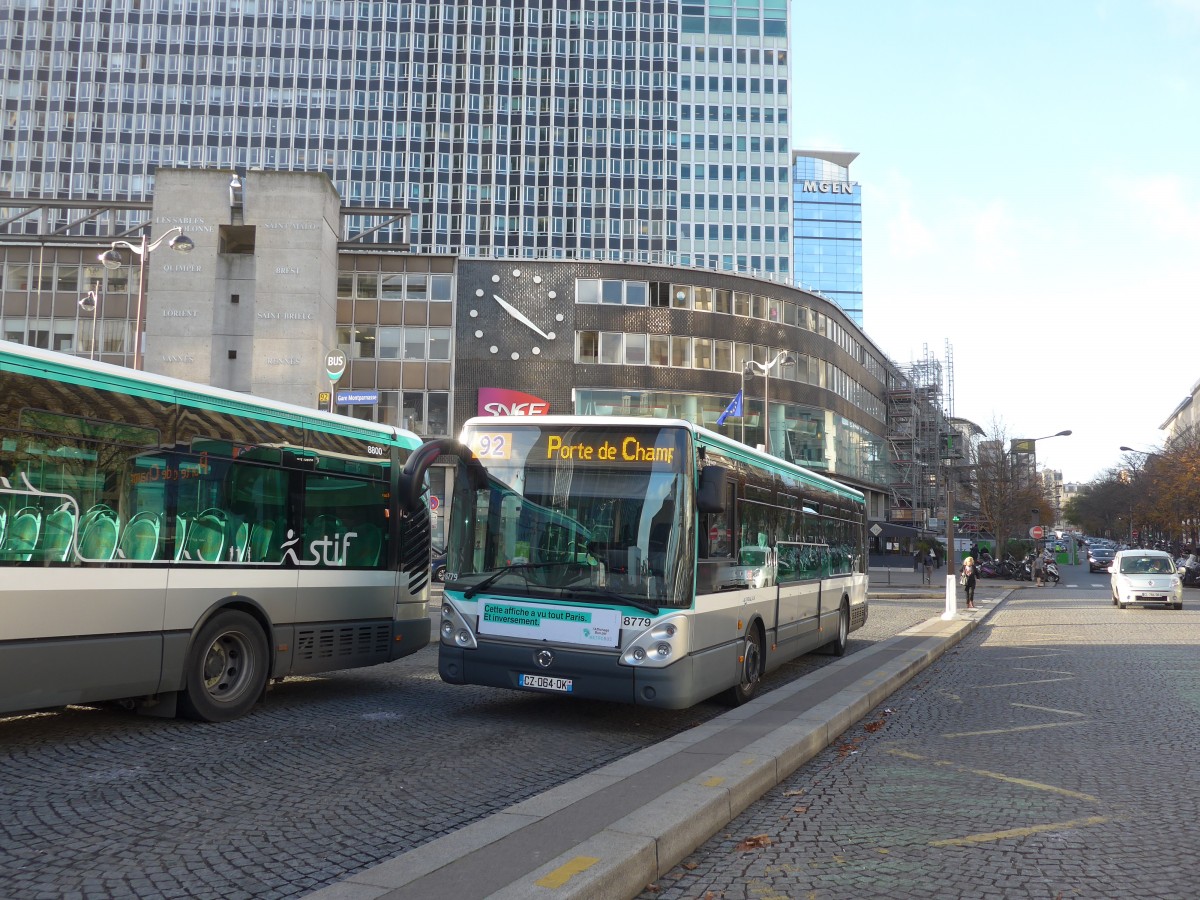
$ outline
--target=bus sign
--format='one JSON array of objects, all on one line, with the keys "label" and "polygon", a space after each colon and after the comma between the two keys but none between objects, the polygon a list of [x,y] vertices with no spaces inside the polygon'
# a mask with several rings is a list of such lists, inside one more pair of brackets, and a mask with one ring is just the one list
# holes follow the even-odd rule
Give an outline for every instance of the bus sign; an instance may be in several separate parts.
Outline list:
[{"label": "bus sign", "polygon": [[325,362],[327,374],[332,383],[338,381],[344,373],[347,363],[347,355],[342,351],[337,350],[327,353]]}]

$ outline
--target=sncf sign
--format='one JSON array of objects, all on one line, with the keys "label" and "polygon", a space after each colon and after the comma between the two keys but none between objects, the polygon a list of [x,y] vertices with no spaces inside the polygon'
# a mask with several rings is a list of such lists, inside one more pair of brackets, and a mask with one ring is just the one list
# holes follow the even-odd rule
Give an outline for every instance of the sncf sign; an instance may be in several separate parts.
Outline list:
[{"label": "sncf sign", "polygon": [[857,184],[856,182],[832,182],[809,180],[804,180],[802,188],[803,192],[839,193],[844,194],[852,194]]},{"label": "sncf sign", "polygon": [[498,388],[480,388],[478,397],[477,414],[485,416],[512,415],[549,415],[549,402],[535,396],[513,390]]}]

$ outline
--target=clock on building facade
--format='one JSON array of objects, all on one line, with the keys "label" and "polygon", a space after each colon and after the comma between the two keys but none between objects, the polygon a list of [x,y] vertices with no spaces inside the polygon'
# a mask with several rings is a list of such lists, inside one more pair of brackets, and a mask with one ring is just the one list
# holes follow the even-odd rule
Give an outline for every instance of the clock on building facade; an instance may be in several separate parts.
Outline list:
[{"label": "clock on building facade", "polygon": [[[570,342],[571,335],[559,336],[568,317],[560,308],[559,293],[546,287],[543,277],[518,267],[494,272],[490,277],[491,287],[477,287],[466,307],[470,337],[477,345],[471,356],[488,355],[506,357],[514,361],[537,357],[562,345],[554,343],[563,340]],[[513,329],[512,322],[522,327]],[[497,313],[500,320],[496,328]]]}]

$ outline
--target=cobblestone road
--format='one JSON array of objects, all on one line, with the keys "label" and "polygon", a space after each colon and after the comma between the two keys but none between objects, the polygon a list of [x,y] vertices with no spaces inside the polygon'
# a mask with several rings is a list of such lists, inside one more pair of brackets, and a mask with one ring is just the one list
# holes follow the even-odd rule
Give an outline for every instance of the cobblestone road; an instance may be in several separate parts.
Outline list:
[{"label": "cobblestone road", "polygon": [[[965,898],[1188,898],[1200,895],[1200,825],[1196,781],[1200,766],[1200,593],[1188,590],[1183,612],[1112,607],[1105,586],[1088,590],[1059,588],[1018,591],[966,640],[771,792],[642,896],[642,900],[914,897]],[[1103,575],[1075,579],[1099,586]]]},{"label": "cobblestone road", "polygon": [[[277,898],[298,896],[414,847],[719,714],[726,707],[710,702],[685,711],[660,711],[442,684],[437,675],[434,648],[391,665],[284,683],[274,689],[267,703],[242,720],[218,725],[140,718],[113,708],[85,707],[0,719],[0,899],[81,897]],[[940,600],[873,600],[868,626],[851,637],[851,653],[941,612]],[[776,686],[832,661],[829,656],[811,655],[771,676]]]}]

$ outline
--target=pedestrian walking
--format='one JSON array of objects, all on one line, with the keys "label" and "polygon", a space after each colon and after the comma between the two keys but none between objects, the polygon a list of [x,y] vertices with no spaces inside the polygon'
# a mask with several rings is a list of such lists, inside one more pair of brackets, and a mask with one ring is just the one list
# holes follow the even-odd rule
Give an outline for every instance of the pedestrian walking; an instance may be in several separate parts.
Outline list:
[{"label": "pedestrian walking", "polygon": [[1035,553],[1032,564],[1032,575],[1036,586],[1040,587],[1044,585],[1044,565],[1042,556]]},{"label": "pedestrian walking", "polygon": [[934,566],[936,559],[932,550],[929,550],[924,560],[924,564],[923,583],[928,584],[932,584],[932,579]]},{"label": "pedestrian walking", "polygon": [[969,556],[964,559],[960,574],[960,583],[964,586],[966,591],[966,609],[975,609],[974,596],[977,581],[977,577],[975,569],[975,561],[973,557]]}]

